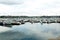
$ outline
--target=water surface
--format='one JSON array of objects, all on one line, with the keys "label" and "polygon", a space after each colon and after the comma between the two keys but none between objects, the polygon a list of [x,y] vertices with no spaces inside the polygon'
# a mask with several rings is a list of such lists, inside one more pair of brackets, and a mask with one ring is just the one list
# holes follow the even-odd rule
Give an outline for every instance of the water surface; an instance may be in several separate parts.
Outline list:
[{"label": "water surface", "polygon": [[60,37],[60,24],[58,23],[47,24],[45,23],[46,24],[35,23],[33,24],[27,23],[25,24],[16,26],[16,25],[11,28],[0,27],[0,40],[47,40],[52,38],[56,38],[55,39],[59,37]]}]

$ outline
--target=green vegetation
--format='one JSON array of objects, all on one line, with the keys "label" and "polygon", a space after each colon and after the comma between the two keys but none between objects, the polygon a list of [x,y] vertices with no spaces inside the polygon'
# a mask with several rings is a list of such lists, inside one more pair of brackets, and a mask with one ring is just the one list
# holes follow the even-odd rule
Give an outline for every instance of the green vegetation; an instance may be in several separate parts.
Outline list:
[{"label": "green vegetation", "polygon": [[0,16],[0,18],[60,18],[60,16]]}]

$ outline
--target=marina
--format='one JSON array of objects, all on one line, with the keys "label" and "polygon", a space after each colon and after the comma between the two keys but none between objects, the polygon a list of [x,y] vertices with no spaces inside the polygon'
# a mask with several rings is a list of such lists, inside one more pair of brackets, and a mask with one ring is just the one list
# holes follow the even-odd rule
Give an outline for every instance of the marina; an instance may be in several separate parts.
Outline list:
[{"label": "marina", "polygon": [[16,25],[20,25],[24,24],[28,22],[32,24],[34,23],[38,23],[42,24],[47,23],[47,24],[54,23],[60,23],[60,18],[0,18],[0,26],[12,27],[12,26]]}]

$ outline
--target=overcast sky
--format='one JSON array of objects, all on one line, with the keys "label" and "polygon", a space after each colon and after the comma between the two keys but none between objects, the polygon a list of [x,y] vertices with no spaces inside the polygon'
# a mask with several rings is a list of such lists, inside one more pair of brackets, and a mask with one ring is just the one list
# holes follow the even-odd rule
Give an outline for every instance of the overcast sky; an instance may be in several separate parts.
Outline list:
[{"label": "overcast sky", "polygon": [[36,16],[49,15],[60,15],[60,0],[0,0],[0,15],[25,15],[32,16]]}]

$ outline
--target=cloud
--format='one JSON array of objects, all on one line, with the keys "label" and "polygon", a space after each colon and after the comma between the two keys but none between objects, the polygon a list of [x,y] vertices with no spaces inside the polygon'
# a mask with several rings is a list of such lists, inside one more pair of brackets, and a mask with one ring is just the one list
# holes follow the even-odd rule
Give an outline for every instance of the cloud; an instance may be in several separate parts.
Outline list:
[{"label": "cloud", "polygon": [[[34,16],[38,15],[36,16],[49,15],[60,15],[60,1],[58,0],[1,0],[0,3],[0,11],[1,15],[15,15],[13,14],[18,15],[23,15]],[[5,6],[5,4],[6,4],[6,5]],[[2,10],[2,8],[3,8],[3,9]]]},{"label": "cloud", "polygon": [[0,4],[12,5],[20,4],[24,3],[20,0],[0,0]]}]

